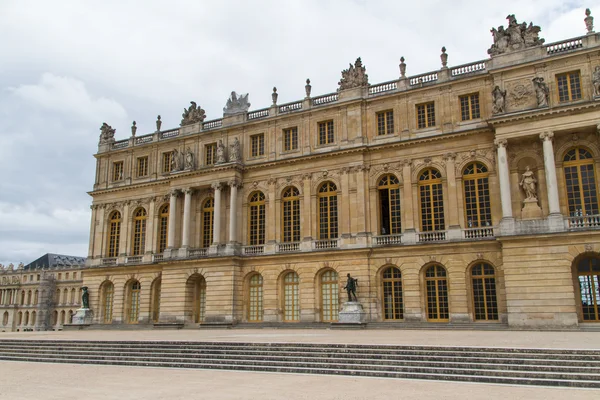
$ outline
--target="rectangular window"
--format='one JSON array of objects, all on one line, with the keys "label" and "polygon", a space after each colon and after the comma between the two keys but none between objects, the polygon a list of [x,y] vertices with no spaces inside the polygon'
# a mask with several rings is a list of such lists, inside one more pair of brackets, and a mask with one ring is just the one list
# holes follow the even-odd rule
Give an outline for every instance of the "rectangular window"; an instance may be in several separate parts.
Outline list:
[{"label": "rectangular window", "polygon": [[148,175],[148,158],[146,155],[145,157],[141,157],[137,158],[137,177],[144,177]]},{"label": "rectangular window", "polygon": [[73,279],[77,279],[77,272],[74,272],[73,275]]},{"label": "rectangular window", "polygon": [[293,128],[288,128],[283,130],[284,142],[284,151],[289,151],[298,149],[298,131],[297,127],[291,127]]},{"label": "rectangular window", "polygon": [[429,127],[435,127],[435,111],[434,102],[429,103],[421,104],[416,106],[417,108],[417,128],[421,129]]},{"label": "rectangular window", "polygon": [[58,273],[58,280],[61,280],[62,278],[62,274],[60,273]]},{"label": "rectangular window", "polygon": [[173,154],[172,152],[165,152],[167,153],[163,153],[163,157],[162,168],[163,173],[167,173],[171,172],[172,168]]},{"label": "rectangular window", "polygon": [[389,110],[390,111],[378,112],[377,115],[377,134],[381,136],[381,135],[394,134],[394,128],[393,111]]},{"label": "rectangular window", "polygon": [[113,165],[113,181],[119,181],[123,179],[123,171],[124,165],[123,161],[118,161],[120,162],[114,162]]},{"label": "rectangular window", "polygon": [[252,135],[251,138],[251,157],[256,157],[265,155],[264,154],[264,134],[260,133],[262,134]]},{"label": "rectangular window", "polygon": [[205,147],[205,165],[214,165],[216,160],[216,143],[211,143],[213,144],[207,144]]},{"label": "rectangular window", "polygon": [[318,122],[319,141],[319,145],[325,145],[334,143],[334,124],[333,120],[329,120],[331,121]]},{"label": "rectangular window", "polygon": [[559,102],[566,102],[571,101],[578,100],[582,98],[582,94],[580,82],[580,73],[581,72],[577,71],[556,75],[558,91],[559,98]]},{"label": "rectangular window", "polygon": [[461,120],[464,121],[476,119],[480,118],[480,113],[479,96],[477,92],[476,94],[472,94],[461,96],[459,98],[461,110]]}]

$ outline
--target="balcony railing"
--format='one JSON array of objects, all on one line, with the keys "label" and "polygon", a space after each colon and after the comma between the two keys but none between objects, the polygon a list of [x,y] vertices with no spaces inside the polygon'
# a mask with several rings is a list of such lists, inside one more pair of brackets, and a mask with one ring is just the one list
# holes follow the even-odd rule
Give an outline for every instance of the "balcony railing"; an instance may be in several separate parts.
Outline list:
[{"label": "balcony railing", "polygon": [[124,139],[124,140],[117,141],[113,143],[112,148],[114,149],[118,149],[127,148],[129,144],[129,140],[128,139]]},{"label": "balcony railing", "polygon": [[368,91],[369,95],[377,95],[377,94],[395,90],[398,88],[398,81],[394,80],[395,81],[391,81],[378,84],[370,86]]},{"label": "balcony railing", "polygon": [[203,248],[199,249],[191,249],[189,252],[189,257],[191,258],[195,258],[206,257],[208,254],[208,249],[206,248]]},{"label": "balcony railing", "polygon": [[421,232],[417,233],[417,240],[419,243],[424,242],[430,242],[445,241],[446,239],[446,231],[433,231],[429,232]]},{"label": "balcony railing", "polygon": [[295,102],[289,103],[279,106],[279,112],[282,113],[300,110],[302,109],[302,101],[299,101]]},{"label": "balcony railing", "polygon": [[567,217],[568,225],[569,229],[580,229],[600,227],[600,215],[591,215],[587,216],[575,216]]},{"label": "balcony railing", "polygon": [[153,134],[147,134],[149,135],[140,136],[135,138],[134,143],[136,145],[140,145],[152,142],[153,140]]},{"label": "balcony railing", "polygon": [[292,242],[288,243],[279,243],[277,246],[277,252],[290,252],[299,251],[300,249],[300,242]]},{"label": "balcony railing", "polygon": [[251,255],[264,254],[265,248],[264,250],[264,245],[254,245],[250,246],[244,246],[243,249],[243,254],[247,255]]},{"label": "balcony railing", "polygon": [[337,239],[326,239],[322,240],[318,240],[314,241],[315,249],[327,249],[338,248],[339,246],[339,240]]},{"label": "balcony railing", "polygon": [[477,228],[471,228],[463,229],[463,239],[480,239],[493,237],[495,236],[493,227],[479,227]]},{"label": "balcony railing", "polygon": [[432,72],[430,73],[422,74],[417,76],[411,77],[409,79],[409,85],[412,86],[418,85],[426,83],[433,82],[438,80],[438,73],[436,72]]},{"label": "balcony railing", "polygon": [[266,108],[265,109],[255,110],[257,111],[248,112],[247,116],[248,120],[253,120],[268,117],[269,115],[269,110],[270,109]]},{"label": "balcony railing", "polygon": [[160,140],[164,140],[175,137],[179,136],[179,128],[175,128],[177,129],[173,129],[160,132],[160,137],[159,135]]},{"label": "balcony railing", "polygon": [[153,259],[152,257],[153,262],[162,262],[164,259],[164,254],[160,253],[161,254],[153,254]]},{"label": "balcony railing", "polygon": [[374,236],[374,241],[376,245],[388,245],[401,244],[402,242],[402,234],[395,234],[391,235]]},{"label": "balcony railing", "polygon": [[544,46],[546,49],[546,53],[549,55],[560,53],[572,50],[578,49],[583,47],[583,43],[582,38],[575,38],[557,42],[548,44]]},{"label": "balcony railing", "polygon": [[202,129],[204,130],[208,130],[218,128],[222,126],[223,120],[224,119],[218,119],[214,120],[208,121],[202,123]]},{"label": "balcony railing", "polygon": [[142,256],[128,256],[126,259],[126,264],[132,264],[141,263],[142,261]]},{"label": "balcony railing", "polygon": [[109,258],[103,258],[102,261],[102,265],[109,266],[118,264],[117,263],[117,258],[115,257],[111,257]]},{"label": "balcony railing", "polygon": [[330,93],[332,94],[321,95],[323,96],[314,97],[312,100],[312,104],[313,106],[317,106],[337,101],[339,97],[338,93]]}]

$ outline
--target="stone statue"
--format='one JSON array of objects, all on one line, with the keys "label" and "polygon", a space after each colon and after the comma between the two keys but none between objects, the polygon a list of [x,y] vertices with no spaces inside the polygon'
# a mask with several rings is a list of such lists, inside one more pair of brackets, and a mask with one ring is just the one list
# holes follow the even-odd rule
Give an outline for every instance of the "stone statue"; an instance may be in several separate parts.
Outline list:
[{"label": "stone statue", "polygon": [[237,137],[234,139],[234,143],[230,145],[229,157],[229,161],[232,162],[236,162],[240,161],[240,143],[238,138]]},{"label": "stone statue", "polygon": [[171,171],[179,171],[180,169],[180,155],[177,149],[174,149],[172,152],[171,167]]},{"label": "stone statue", "polygon": [[493,104],[492,113],[495,114],[504,113],[505,111],[505,106],[506,90],[502,91],[499,87],[500,86],[495,86],[495,87],[492,92],[493,100]]},{"label": "stone statue", "polygon": [[536,98],[538,107],[547,107],[549,98],[549,91],[548,87],[543,78],[539,77],[532,78],[532,80],[536,93]]},{"label": "stone statue", "polygon": [[99,144],[106,144],[115,142],[114,137],[116,129],[113,129],[111,126],[104,122],[100,128],[101,132]]},{"label": "stone statue", "polygon": [[137,121],[133,121],[131,128],[132,136],[133,137],[135,137],[137,129],[136,122]]},{"label": "stone statue", "polygon": [[156,131],[159,132],[160,132],[162,123],[161,118],[161,116],[159,115],[157,116],[156,125],[156,129],[157,127]]},{"label": "stone statue", "polygon": [[445,46],[441,48],[442,54],[440,55],[442,66],[442,68],[447,68],[448,53],[447,55]]},{"label": "stone statue", "polygon": [[277,88],[275,87],[273,87],[272,99],[273,105],[276,105],[277,103],[278,96],[277,92]]},{"label": "stone statue", "polygon": [[346,69],[341,72],[342,76],[341,80],[337,83],[340,85],[338,90],[342,90],[354,88],[368,85],[368,76],[366,73],[366,68],[362,64],[361,58],[360,57],[356,60],[354,65],[350,64],[348,69]]},{"label": "stone statue", "polygon": [[490,32],[492,33],[494,42],[487,52],[492,56],[536,46],[541,46],[545,40],[539,37],[541,27],[531,24],[523,23],[519,24],[513,14],[507,16],[508,24],[506,30],[503,25],[497,28],[492,28]]},{"label": "stone statue", "polygon": [[182,114],[182,118],[180,126],[184,126],[193,124],[199,122],[203,122],[206,117],[205,110],[200,107],[197,107],[197,104],[193,101],[190,102],[191,106],[187,109],[184,108],[184,113]]},{"label": "stone statue", "polygon": [[227,100],[226,105],[223,109],[224,115],[233,115],[241,113],[247,112],[251,104],[248,101],[248,94],[237,96],[236,92],[232,91],[229,99]]},{"label": "stone statue", "polygon": [[537,181],[535,177],[533,172],[531,171],[529,166],[527,166],[525,171],[522,175],[521,180],[519,184],[524,190],[526,195],[526,200],[533,200],[537,201],[536,189],[536,185]]},{"label": "stone statue", "polygon": [[592,77],[592,81],[594,89],[594,96],[600,96],[600,66],[596,66],[593,72]]},{"label": "stone statue", "polygon": [[309,98],[311,94],[312,85],[311,87],[310,83],[310,79],[307,79],[306,82],[305,88],[306,98]]},{"label": "stone statue", "polygon": [[195,166],[194,161],[194,155],[189,147],[188,146],[185,156],[185,169],[188,170],[193,170]]},{"label": "stone statue", "polygon": [[223,144],[222,140],[219,140],[216,151],[216,162],[217,164],[221,164],[226,162],[225,155],[225,147]]},{"label": "stone statue", "polygon": [[594,33],[593,29],[594,27],[593,22],[594,18],[595,17],[591,16],[591,12],[589,8],[586,8],[585,13],[586,17],[584,20],[588,34]]},{"label": "stone statue", "polygon": [[89,309],[89,298],[88,287],[85,286],[81,288],[83,292],[82,295],[82,308],[87,309]]},{"label": "stone statue", "polygon": [[348,296],[348,300],[349,302],[353,301],[352,296],[354,297],[354,301],[357,301],[356,291],[358,283],[358,279],[352,278],[350,274],[348,272],[347,277],[347,282],[345,287],[344,288],[347,292]]}]

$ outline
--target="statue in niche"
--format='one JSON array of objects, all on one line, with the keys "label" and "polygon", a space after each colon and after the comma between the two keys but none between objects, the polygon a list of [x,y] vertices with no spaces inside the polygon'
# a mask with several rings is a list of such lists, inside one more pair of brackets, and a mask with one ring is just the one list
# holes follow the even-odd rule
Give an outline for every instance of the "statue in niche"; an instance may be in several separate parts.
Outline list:
[{"label": "statue in niche", "polygon": [[[355,301],[357,301],[356,291],[358,283],[358,279],[350,277],[352,276],[348,272],[347,277],[347,282],[345,287],[343,288],[347,291],[348,297],[348,302]],[[354,297],[354,300],[351,299]]]},{"label": "statue in niche", "polygon": [[592,81],[594,89],[594,96],[600,96],[600,66],[596,66],[593,72],[592,77]]},{"label": "statue in niche", "polygon": [[187,109],[184,108],[184,113],[182,114],[182,118],[180,126],[190,125],[199,122],[203,122],[206,117],[205,110],[200,107],[193,101],[190,102],[191,106]]},{"label": "statue in niche", "polygon": [[529,166],[527,166],[525,171],[522,175],[521,180],[519,184],[524,190],[526,195],[526,201],[537,201],[536,186],[537,181],[534,175],[533,171],[531,171]]},{"label": "statue in niche", "polygon": [[500,86],[496,86],[492,92],[493,100],[493,106],[492,113],[495,114],[504,113],[505,111],[505,106],[506,90],[502,91],[499,87]]},{"label": "statue in niche", "polygon": [[350,64],[348,69],[346,69],[341,72],[342,76],[341,80],[338,82],[339,86],[338,90],[342,90],[354,88],[368,85],[368,76],[366,73],[366,68],[367,67],[363,66],[360,56],[356,60],[354,65]]},{"label": "statue in niche", "polygon": [[177,149],[174,149],[172,152],[171,167],[171,171],[179,171],[180,169],[180,155]]},{"label": "statue in niche", "polygon": [[249,94],[241,95],[239,97],[235,91],[232,91],[229,99],[227,100],[226,105],[223,109],[224,115],[233,115],[241,113],[247,112],[251,104],[249,103],[248,98]]},{"label": "statue in niche", "polygon": [[234,139],[234,143],[230,145],[229,157],[229,161],[232,162],[236,162],[240,161],[240,143],[238,138],[237,137]]},{"label": "statue in niche", "polygon": [[188,146],[185,156],[185,168],[186,170],[190,170],[194,169],[195,165],[194,164],[194,155],[190,148]]},{"label": "statue in niche", "polygon": [[225,153],[225,147],[222,141],[223,140],[219,140],[216,151],[216,162],[217,164],[221,164],[226,162]]},{"label": "statue in niche", "polygon": [[116,130],[106,123],[104,122],[100,128],[101,132],[99,144],[104,144],[111,143],[115,142],[114,137]]},{"label": "statue in niche", "polygon": [[81,288],[83,292],[82,295],[82,308],[87,309],[89,309],[89,298],[88,287],[85,287],[85,286]]},{"label": "statue in niche", "polygon": [[487,53],[493,56],[508,52],[542,45],[545,40],[539,37],[541,27],[531,24],[523,23],[519,24],[513,14],[507,16],[508,24],[506,30],[503,25],[497,28],[492,28],[490,32],[492,33],[494,42]]},{"label": "statue in niche", "polygon": [[548,87],[543,78],[539,77],[536,77],[532,79],[536,93],[536,98],[538,107],[547,107],[549,98],[549,91]]}]

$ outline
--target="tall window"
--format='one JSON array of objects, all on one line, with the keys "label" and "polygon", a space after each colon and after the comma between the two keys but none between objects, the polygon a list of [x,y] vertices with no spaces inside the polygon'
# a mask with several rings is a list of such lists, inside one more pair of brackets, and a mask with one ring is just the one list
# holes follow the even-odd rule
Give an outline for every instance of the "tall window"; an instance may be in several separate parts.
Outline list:
[{"label": "tall window", "polygon": [[259,274],[253,274],[249,281],[249,292],[248,315],[248,322],[259,322],[263,320],[263,277]]},{"label": "tall window", "polygon": [[420,104],[416,106],[417,110],[417,128],[420,129],[435,126],[435,109],[434,102],[429,102],[431,103]]},{"label": "tall window", "polygon": [[448,287],[446,271],[441,265],[433,265],[428,267],[425,273],[426,294],[427,306],[427,316],[429,321],[448,321],[449,317]]},{"label": "tall window", "polygon": [[496,280],[494,267],[486,263],[480,263],[472,267],[471,273],[473,297],[474,320],[498,320],[498,308],[496,292]]},{"label": "tall window", "polygon": [[296,127],[291,127],[293,128],[288,128],[283,130],[284,142],[284,151],[289,151],[293,150],[298,149],[298,128]]},{"label": "tall window", "polygon": [[332,182],[325,182],[320,186],[317,194],[319,206],[319,239],[334,239],[338,237],[338,216],[337,193],[337,186]]},{"label": "tall window", "polygon": [[169,204],[165,204],[160,208],[159,213],[159,220],[158,243],[158,252],[162,254],[167,247],[168,245],[168,235],[169,213]]},{"label": "tall window", "polygon": [[165,152],[164,154],[163,152],[162,163],[162,172],[164,173],[168,173],[172,171],[172,164],[174,155],[173,152]]},{"label": "tall window", "polygon": [[423,171],[419,177],[419,192],[421,211],[421,231],[430,231],[445,230],[443,202],[443,195],[440,171],[430,168]]},{"label": "tall window", "polygon": [[461,112],[461,117],[462,121],[471,120],[480,118],[479,93],[465,95],[459,97]]},{"label": "tall window", "polygon": [[262,132],[261,134],[253,135],[249,138],[251,138],[251,157],[256,157],[264,155],[264,135]]},{"label": "tall window", "polygon": [[160,278],[156,278],[152,284],[151,291],[151,314],[153,322],[158,322],[159,320],[160,309],[161,289],[161,284],[162,282]]},{"label": "tall window", "polygon": [[283,225],[283,242],[296,242],[300,241],[300,202],[298,189],[292,186],[285,189],[282,195]]},{"label": "tall window", "polygon": [[114,162],[113,165],[113,181],[119,181],[123,179],[123,173],[124,165],[123,161],[118,161],[120,162]]},{"label": "tall window", "polygon": [[144,177],[148,175],[148,156],[143,156],[145,157],[141,157],[137,158],[137,177]]},{"label": "tall window", "polygon": [[600,322],[600,260],[595,257],[587,257],[578,262],[577,267],[577,276],[579,284],[579,294],[581,303],[582,321],[589,321]]},{"label": "tall window", "polygon": [[102,288],[102,305],[103,319],[104,323],[112,323],[113,307],[113,301],[114,287],[111,282],[107,281],[104,284]]},{"label": "tall window", "polygon": [[564,163],[563,167],[565,175],[566,187],[569,211],[570,216],[582,216],[595,215],[599,214],[598,205],[598,201],[597,184],[595,178],[594,161],[591,153],[586,149],[578,147],[572,149],[567,152],[563,159]]},{"label": "tall window", "polygon": [[249,245],[261,245],[265,243],[265,195],[261,192],[255,192],[251,194],[249,204]]},{"label": "tall window", "polygon": [[382,278],[383,290],[383,316],[385,320],[399,320],[403,319],[403,301],[401,271],[395,267],[388,267],[383,272]]},{"label": "tall window", "polygon": [[108,257],[117,257],[119,252],[120,229],[121,225],[121,215],[119,211],[114,211],[110,216],[109,222],[108,253]]},{"label": "tall window", "polygon": [[210,166],[210,165],[214,165],[216,161],[216,151],[217,147],[216,143],[213,143],[205,145],[205,165]]},{"label": "tall window", "polygon": [[213,242],[213,230],[214,208],[214,198],[209,198],[205,200],[203,205],[202,212],[203,229],[202,230],[202,244],[203,248],[208,248]]},{"label": "tall window", "polygon": [[319,145],[323,145],[330,144],[334,143],[334,123],[331,119],[331,121],[318,122],[319,141]]},{"label": "tall window", "polygon": [[557,85],[559,98],[559,102],[566,102],[571,101],[578,100],[582,98],[582,94],[580,80],[580,71],[574,71],[567,73],[556,75]]},{"label": "tall window", "polygon": [[141,286],[138,281],[133,281],[129,287],[129,300],[127,304],[128,310],[127,308],[128,323],[138,323],[139,312],[140,294]]},{"label": "tall window", "polygon": [[491,226],[492,222],[488,177],[488,170],[486,166],[478,162],[467,164],[463,172],[463,178],[466,227],[471,228]]},{"label": "tall window", "polygon": [[338,321],[339,303],[339,297],[338,274],[335,270],[327,270],[321,276],[321,300],[322,304],[321,311],[321,322],[334,322]]},{"label": "tall window", "polygon": [[394,134],[394,123],[393,110],[379,112],[376,114],[377,118],[377,134],[380,135]]},{"label": "tall window", "polygon": [[70,300],[70,304],[75,304],[75,296],[76,292],[75,288],[72,288],[71,291]]},{"label": "tall window", "polygon": [[191,317],[193,323],[200,323],[204,321],[206,304],[206,281],[204,277],[198,274],[195,274],[190,277],[187,282],[188,294],[188,298],[191,303]]},{"label": "tall window", "polygon": [[378,183],[378,188],[380,208],[380,213],[381,235],[400,234],[401,232],[401,218],[400,199],[399,182],[397,177],[391,174],[382,176]]},{"label": "tall window", "polygon": [[294,272],[290,272],[285,275],[284,280],[284,321],[288,322],[292,322],[299,321],[300,310],[299,299],[299,277],[297,273]]},{"label": "tall window", "polygon": [[133,247],[132,251],[132,255],[136,256],[144,254],[145,248],[145,244],[146,228],[147,216],[145,208],[140,208],[135,211],[134,216]]}]

